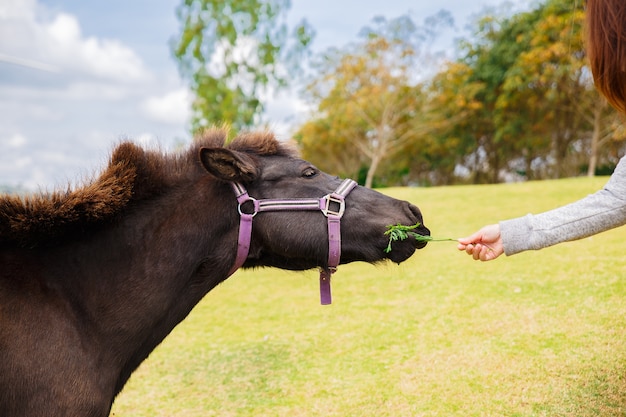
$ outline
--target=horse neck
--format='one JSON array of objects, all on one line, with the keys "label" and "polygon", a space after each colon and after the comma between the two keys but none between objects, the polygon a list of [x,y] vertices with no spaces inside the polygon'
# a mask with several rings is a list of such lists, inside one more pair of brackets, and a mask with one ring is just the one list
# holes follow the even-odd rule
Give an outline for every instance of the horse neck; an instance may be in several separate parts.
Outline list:
[{"label": "horse neck", "polygon": [[[207,194],[174,192],[149,203],[144,203],[109,230],[102,231],[85,242],[78,242],[66,251],[64,265],[59,265],[65,276],[72,274],[76,282],[67,284],[79,293],[72,296],[81,303],[80,310],[84,311],[94,325],[104,353],[112,353],[121,367],[121,377],[117,384],[119,390],[130,374],[211,289],[226,278],[235,256],[237,213],[226,215],[234,205],[228,205],[228,198],[216,199]],[[69,264],[72,270],[66,271]]]}]

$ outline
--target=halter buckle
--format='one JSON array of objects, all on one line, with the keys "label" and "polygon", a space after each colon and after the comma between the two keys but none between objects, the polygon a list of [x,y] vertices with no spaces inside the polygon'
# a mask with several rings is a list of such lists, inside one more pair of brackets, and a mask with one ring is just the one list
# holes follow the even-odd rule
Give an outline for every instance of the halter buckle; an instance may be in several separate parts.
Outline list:
[{"label": "halter buckle", "polygon": [[[324,216],[329,217],[329,215],[336,216],[340,218],[343,216],[345,209],[345,202],[344,197],[333,193],[322,197],[322,201],[324,201],[324,205],[320,209],[324,215]],[[338,210],[331,209],[331,203],[335,203],[339,206]]]}]

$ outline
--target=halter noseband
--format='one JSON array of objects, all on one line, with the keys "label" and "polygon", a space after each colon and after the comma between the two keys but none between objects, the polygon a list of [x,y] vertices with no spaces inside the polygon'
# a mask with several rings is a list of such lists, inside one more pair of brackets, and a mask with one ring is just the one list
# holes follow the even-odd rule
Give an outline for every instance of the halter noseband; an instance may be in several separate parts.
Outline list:
[{"label": "halter noseband", "polygon": [[[290,211],[319,210],[327,217],[329,249],[328,256],[328,266],[320,269],[320,296],[322,305],[330,304],[332,300],[330,283],[331,275],[335,272],[340,261],[341,245],[340,220],[345,210],[345,197],[356,187],[357,183],[350,179],[345,179],[335,191],[318,199],[271,199],[257,200],[249,196],[245,187],[239,183],[231,183],[238,202],[238,211],[240,215],[240,220],[237,255],[235,263],[229,272],[229,276],[242,266],[247,258],[250,246],[252,229],[252,220],[257,213],[265,211]],[[250,201],[254,207],[252,213],[243,212],[242,205]]]}]

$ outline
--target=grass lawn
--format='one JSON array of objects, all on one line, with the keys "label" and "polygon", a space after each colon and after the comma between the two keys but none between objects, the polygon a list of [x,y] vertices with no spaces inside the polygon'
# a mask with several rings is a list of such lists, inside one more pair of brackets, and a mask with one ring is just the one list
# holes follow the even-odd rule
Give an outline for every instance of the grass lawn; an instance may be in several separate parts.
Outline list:
[{"label": "grass lawn", "polygon": [[[118,397],[111,412],[116,416],[255,416],[377,416],[608,416],[626,416],[626,227],[582,240],[479,264],[457,250],[454,242],[433,242],[401,265],[352,264],[342,266],[333,279],[333,305],[320,306],[316,271],[299,273],[268,269],[241,271],[210,293],[141,366]],[[583,178],[502,185],[385,189],[385,193],[418,204],[434,237],[455,237],[465,236],[487,223],[556,207],[598,190],[607,178]]]}]

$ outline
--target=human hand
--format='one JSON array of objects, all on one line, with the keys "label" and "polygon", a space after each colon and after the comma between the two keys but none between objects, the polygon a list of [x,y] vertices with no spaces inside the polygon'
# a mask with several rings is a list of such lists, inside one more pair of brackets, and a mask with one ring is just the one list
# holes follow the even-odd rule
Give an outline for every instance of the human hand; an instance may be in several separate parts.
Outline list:
[{"label": "human hand", "polygon": [[488,261],[495,259],[499,256],[504,253],[503,244],[501,239],[500,228],[498,224],[485,226],[470,236],[458,239],[459,243],[457,247],[460,251],[465,251],[468,255],[472,255],[474,260]]}]

